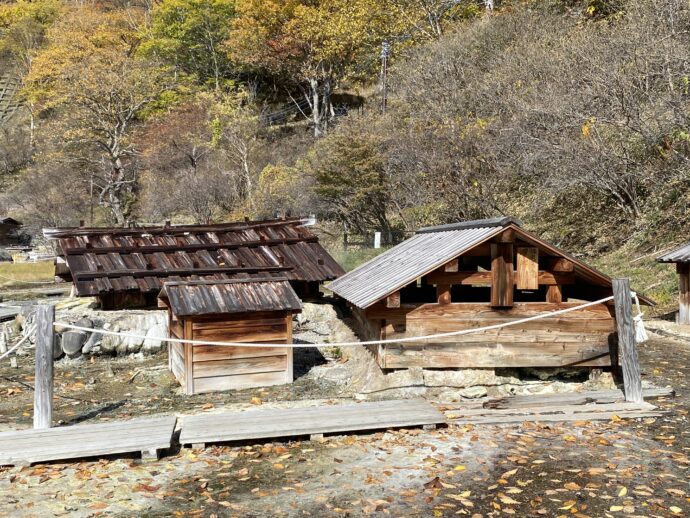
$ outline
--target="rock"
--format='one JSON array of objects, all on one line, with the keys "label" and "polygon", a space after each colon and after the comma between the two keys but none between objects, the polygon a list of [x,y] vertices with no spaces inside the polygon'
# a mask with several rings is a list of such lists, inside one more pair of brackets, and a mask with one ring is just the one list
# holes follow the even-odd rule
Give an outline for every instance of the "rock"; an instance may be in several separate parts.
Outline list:
[{"label": "rock", "polygon": [[54,338],[53,349],[53,359],[56,360],[62,357],[63,356],[63,352],[61,343],[62,339],[62,335],[56,333]]},{"label": "rock", "polygon": [[146,333],[146,338],[143,343],[142,350],[145,353],[154,353],[160,351],[165,343],[160,339],[167,338],[167,326],[158,323],[151,327],[150,327]]},{"label": "rock", "polygon": [[83,346],[87,339],[86,333],[82,331],[68,331],[62,334],[62,350],[68,357],[73,358],[81,355]]},{"label": "rock", "polygon": [[12,256],[9,251],[3,248],[0,248],[0,262],[13,262],[13,260]]},{"label": "rock", "polygon": [[[101,341],[101,348],[104,353],[109,354],[114,354],[120,342],[120,338],[116,336],[112,335],[103,335]],[[116,327],[112,331],[117,331],[120,329]]]},{"label": "rock", "polygon": [[[89,336],[84,345],[82,349],[82,354],[96,353],[96,347],[100,346],[102,338],[103,334],[96,332],[92,332]],[[100,352],[100,347],[98,348]]]},{"label": "rock", "polygon": [[91,319],[85,317],[81,317],[83,318],[78,319],[75,323],[76,326],[88,328],[93,329],[94,325]]},{"label": "rock", "polygon": [[480,398],[487,396],[488,391],[486,387],[482,386],[473,386],[460,390],[459,393],[463,398],[472,399]]}]

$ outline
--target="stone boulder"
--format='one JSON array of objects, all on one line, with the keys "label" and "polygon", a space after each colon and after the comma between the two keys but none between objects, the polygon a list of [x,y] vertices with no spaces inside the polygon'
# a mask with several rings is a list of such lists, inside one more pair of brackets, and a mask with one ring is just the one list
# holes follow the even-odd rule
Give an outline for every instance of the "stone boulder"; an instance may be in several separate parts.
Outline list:
[{"label": "stone boulder", "polygon": [[68,331],[62,334],[61,343],[63,352],[70,358],[74,358],[80,356],[82,353],[82,348],[86,342],[87,338],[87,333],[79,330],[80,331]]}]

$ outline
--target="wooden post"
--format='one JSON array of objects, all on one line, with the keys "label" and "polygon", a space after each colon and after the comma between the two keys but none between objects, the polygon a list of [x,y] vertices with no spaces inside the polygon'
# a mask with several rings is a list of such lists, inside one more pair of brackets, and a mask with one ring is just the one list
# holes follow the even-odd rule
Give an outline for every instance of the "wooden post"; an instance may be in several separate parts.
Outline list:
[{"label": "wooden post", "polygon": [[614,279],[612,284],[614,297],[618,339],[618,351],[622,366],[625,401],[639,403],[643,402],[640,368],[635,343],[635,335],[632,316],[632,300],[629,279]]},{"label": "wooden post", "polygon": [[54,331],[53,327],[55,312],[54,305],[39,305],[37,309],[36,318],[37,325],[36,332],[35,367],[34,424],[34,429],[50,428],[52,424],[53,394],[53,365]]},{"label": "wooden post", "polygon": [[513,256],[513,245],[509,243],[500,243],[496,244],[491,244],[491,252],[492,256],[491,269],[491,307],[513,307],[513,301],[514,279]]},{"label": "wooden post", "polygon": [[437,300],[438,304],[443,305],[450,304],[452,299],[451,298],[451,284],[438,284],[437,287]]},{"label": "wooden post", "polygon": [[678,324],[683,324],[685,325],[690,324],[690,264],[686,263],[676,263],[676,268],[679,275],[679,305]]}]

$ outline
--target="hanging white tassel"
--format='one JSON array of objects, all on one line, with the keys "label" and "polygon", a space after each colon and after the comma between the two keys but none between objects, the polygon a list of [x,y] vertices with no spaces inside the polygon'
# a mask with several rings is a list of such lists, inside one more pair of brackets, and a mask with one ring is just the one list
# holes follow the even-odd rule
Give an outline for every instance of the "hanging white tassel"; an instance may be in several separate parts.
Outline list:
[{"label": "hanging white tassel", "polygon": [[636,292],[630,292],[633,298],[636,306],[637,311],[637,315],[633,317],[633,320],[635,332],[635,339],[636,343],[642,343],[648,340],[648,334],[645,328],[643,320],[643,315],[640,304],[639,299]]}]

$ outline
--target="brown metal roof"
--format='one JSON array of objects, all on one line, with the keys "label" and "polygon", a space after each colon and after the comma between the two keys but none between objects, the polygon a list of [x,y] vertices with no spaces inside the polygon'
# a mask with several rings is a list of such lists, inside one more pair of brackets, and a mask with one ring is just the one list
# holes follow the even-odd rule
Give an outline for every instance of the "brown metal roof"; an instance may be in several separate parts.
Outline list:
[{"label": "brown metal roof", "polygon": [[175,315],[183,317],[190,316],[228,314],[264,311],[288,311],[292,312],[301,311],[302,306],[299,298],[285,278],[263,278],[238,280],[166,282],[158,297],[166,301]]},{"label": "brown metal roof", "polygon": [[255,276],[280,276],[292,281],[307,281],[320,282],[334,279],[343,274],[343,270],[318,242],[318,238],[305,227],[301,219],[250,221],[212,225],[158,226],[127,228],[79,228],[45,229],[44,236],[58,241],[58,255],[65,260],[70,272],[65,279],[74,281],[78,296],[102,295],[109,292],[126,291],[157,292],[166,281],[243,278]]}]

